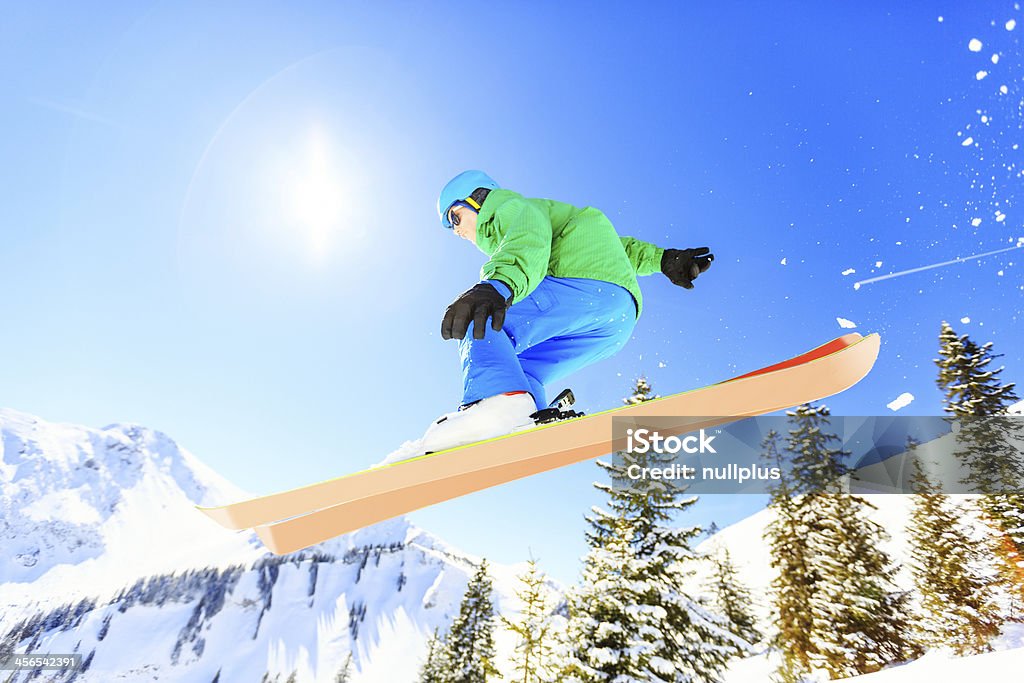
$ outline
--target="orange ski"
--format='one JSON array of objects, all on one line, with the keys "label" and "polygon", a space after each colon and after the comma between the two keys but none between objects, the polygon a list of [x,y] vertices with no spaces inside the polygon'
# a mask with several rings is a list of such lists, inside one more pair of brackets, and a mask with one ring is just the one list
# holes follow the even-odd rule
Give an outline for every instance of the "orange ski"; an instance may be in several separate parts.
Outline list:
[{"label": "orange ski", "polygon": [[455,448],[285,492],[219,508],[202,508],[203,512],[228,528],[254,528],[273,552],[284,553],[444,500],[622,449],[612,438],[611,421],[613,417],[677,417],[676,434],[734,421],[742,417],[768,413],[838,393],[859,381],[870,369],[879,351],[879,337],[848,334],[792,359],[714,385],[639,404],[541,426],[483,442]]}]

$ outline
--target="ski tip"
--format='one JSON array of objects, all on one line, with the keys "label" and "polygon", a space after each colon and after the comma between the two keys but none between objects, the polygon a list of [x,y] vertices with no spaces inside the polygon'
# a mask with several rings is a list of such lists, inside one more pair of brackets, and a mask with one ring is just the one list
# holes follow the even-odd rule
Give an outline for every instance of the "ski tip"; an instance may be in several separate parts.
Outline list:
[{"label": "ski tip", "polygon": [[880,349],[881,339],[880,334],[876,332],[877,333],[871,333],[861,338],[857,343],[860,344],[865,344],[870,347],[874,348],[876,356]]},{"label": "ski tip", "polygon": [[209,507],[195,506],[197,510],[204,514],[207,517],[221,526],[227,529],[236,531],[248,528],[237,520],[228,508],[222,507]]},{"label": "ski tip", "polygon": [[861,343],[865,343],[863,342],[867,340],[874,349],[876,358],[880,350],[881,338],[879,333],[871,333],[864,338]]},{"label": "ski tip", "polygon": [[877,360],[880,350],[881,338],[878,333],[871,333],[858,340],[846,348],[856,354],[852,357],[857,359],[851,369],[856,368],[855,373],[851,378],[850,386],[859,382],[870,374]]}]

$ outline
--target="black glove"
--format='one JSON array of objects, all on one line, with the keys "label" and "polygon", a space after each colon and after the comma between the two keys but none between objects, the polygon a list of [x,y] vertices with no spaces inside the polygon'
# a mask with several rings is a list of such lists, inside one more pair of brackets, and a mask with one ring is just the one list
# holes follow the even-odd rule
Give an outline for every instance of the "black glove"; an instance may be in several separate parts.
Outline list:
[{"label": "black glove", "polygon": [[661,270],[674,284],[689,289],[693,288],[693,281],[699,274],[708,270],[714,258],[707,246],[698,248],[678,250],[674,249],[665,249],[661,262]]},{"label": "black glove", "polygon": [[470,321],[474,323],[474,339],[485,339],[487,317],[492,317],[492,329],[497,332],[502,329],[509,302],[490,283],[479,283],[462,294],[447,308],[441,324],[441,335],[443,339],[463,339],[466,335]]}]

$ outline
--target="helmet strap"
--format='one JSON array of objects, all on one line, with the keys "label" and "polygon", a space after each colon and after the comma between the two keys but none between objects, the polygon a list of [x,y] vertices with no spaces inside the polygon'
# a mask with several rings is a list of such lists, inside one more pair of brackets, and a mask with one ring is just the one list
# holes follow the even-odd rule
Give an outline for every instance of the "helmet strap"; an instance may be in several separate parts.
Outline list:
[{"label": "helmet strap", "polygon": [[480,209],[490,192],[490,188],[477,188],[470,196],[466,198],[466,202],[474,209],[479,212]]}]

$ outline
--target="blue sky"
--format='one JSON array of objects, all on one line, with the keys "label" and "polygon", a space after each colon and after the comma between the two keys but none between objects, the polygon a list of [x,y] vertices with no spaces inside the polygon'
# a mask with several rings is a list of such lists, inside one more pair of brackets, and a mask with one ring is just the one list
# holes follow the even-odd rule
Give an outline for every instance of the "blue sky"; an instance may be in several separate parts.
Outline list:
[{"label": "blue sky", "polygon": [[[628,348],[570,380],[584,410],[614,406],[642,373],[662,395],[706,384],[804,350],[843,332],[838,316],[883,335],[882,357],[870,378],[828,404],[837,415],[880,414],[903,391],[917,397],[903,412],[930,415],[941,408],[932,365],[941,320],[1004,353],[1007,380],[1024,381],[1021,250],[861,286],[854,281],[1016,245],[1024,232],[1015,196],[1021,183],[1022,71],[1020,12],[1013,2],[857,3],[649,3],[643,9],[607,3],[373,3],[37,3],[10,7],[0,31],[0,160],[0,293],[0,404],[55,420],[94,425],[135,421],[167,432],[228,478],[261,494],[361,469],[412,437],[459,400],[456,346],[439,338],[439,319],[447,303],[476,280],[483,255],[439,227],[433,205],[442,183],[464,168],[481,168],[517,192],[602,208],[622,233],[671,247],[711,246],[718,260],[693,291],[679,290],[659,275],[642,280],[647,306]],[[573,580],[597,467],[585,463],[416,513],[413,520],[468,551],[505,563],[535,555],[557,578]],[[757,506],[756,498],[703,499],[686,521],[733,521]]]}]

